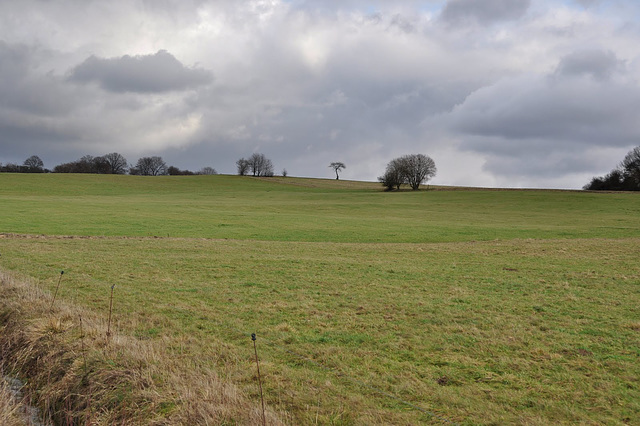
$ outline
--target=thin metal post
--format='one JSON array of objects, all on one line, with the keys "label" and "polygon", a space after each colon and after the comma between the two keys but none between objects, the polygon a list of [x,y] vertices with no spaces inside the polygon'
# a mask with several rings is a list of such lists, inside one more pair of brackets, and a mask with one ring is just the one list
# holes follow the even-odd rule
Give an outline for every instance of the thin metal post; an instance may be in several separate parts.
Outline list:
[{"label": "thin metal post", "polygon": [[111,334],[110,329],[112,314],[113,297],[115,284],[114,283],[111,287],[110,305],[109,309],[108,326],[107,335],[107,339],[109,339]]},{"label": "thin metal post", "polygon": [[61,271],[54,295],[50,306],[50,310],[52,310],[60,285],[62,277],[64,273],[64,271]]},{"label": "thin metal post", "polygon": [[261,378],[259,366],[259,361],[257,352],[256,341],[256,334],[252,333],[251,337],[253,342],[254,347],[255,357],[257,368],[259,385],[262,407],[262,418],[263,426],[266,426],[266,422],[264,402],[262,387],[261,382]]}]

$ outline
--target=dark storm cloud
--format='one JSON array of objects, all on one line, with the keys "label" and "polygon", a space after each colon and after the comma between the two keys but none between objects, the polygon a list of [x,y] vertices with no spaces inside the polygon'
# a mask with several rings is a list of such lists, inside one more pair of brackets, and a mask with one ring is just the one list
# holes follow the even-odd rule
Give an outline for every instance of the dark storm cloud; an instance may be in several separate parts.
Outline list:
[{"label": "dark storm cloud", "polygon": [[529,8],[531,0],[448,0],[441,13],[441,19],[447,23],[453,24],[469,22],[477,22],[484,25],[491,24],[502,21],[515,20],[523,16]]},{"label": "dark storm cloud", "polygon": [[163,49],[152,55],[123,56],[119,58],[102,59],[95,56],[90,57],[71,71],[69,80],[82,83],[96,82],[105,90],[113,92],[120,92],[157,93],[190,89],[209,84],[213,79],[212,73],[206,70],[194,68],[187,68],[172,55]]}]

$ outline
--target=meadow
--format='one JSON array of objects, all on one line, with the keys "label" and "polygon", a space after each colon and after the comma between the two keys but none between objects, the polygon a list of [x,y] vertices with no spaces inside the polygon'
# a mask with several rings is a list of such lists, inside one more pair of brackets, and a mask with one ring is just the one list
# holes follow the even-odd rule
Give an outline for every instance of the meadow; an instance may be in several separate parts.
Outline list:
[{"label": "meadow", "polygon": [[[551,424],[637,424],[640,414],[640,269],[637,259],[640,243],[640,197],[631,193],[596,193],[573,191],[459,189],[435,187],[421,191],[384,192],[377,183],[288,178],[259,179],[229,176],[160,177],[0,174],[0,269],[34,282],[39,289],[53,294],[62,269],[66,272],[58,296],[63,302],[106,317],[110,287],[115,283],[114,332],[135,341],[163,345],[163,356],[153,359],[160,366],[167,357],[185,368],[207,368],[236,387],[250,401],[260,403],[250,333],[257,333],[265,401],[273,417],[286,424]],[[167,398],[154,415],[162,417],[180,409],[181,400]],[[251,423],[241,415],[228,422]],[[156,377],[159,394],[163,393],[162,377]]]}]

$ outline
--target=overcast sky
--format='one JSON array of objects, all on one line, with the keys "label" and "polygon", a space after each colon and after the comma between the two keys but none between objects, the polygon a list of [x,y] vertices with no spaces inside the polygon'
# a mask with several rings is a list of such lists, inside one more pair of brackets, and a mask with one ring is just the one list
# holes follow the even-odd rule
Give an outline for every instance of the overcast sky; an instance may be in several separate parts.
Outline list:
[{"label": "overcast sky", "polygon": [[302,0],[109,0],[0,0],[0,163],[21,163],[32,154],[40,156],[48,168],[89,155],[119,152],[134,164],[140,156],[160,155],[171,165],[194,171],[210,165],[222,173],[235,173],[235,160],[259,151],[272,160],[278,175],[285,168],[291,176],[333,177],[329,162],[344,161],[343,179],[375,181],[392,158],[411,153],[431,155],[439,169],[434,184],[474,186],[580,188],[593,176],[608,173],[640,139],[640,3],[636,0],[435,0],[420,1]]}]

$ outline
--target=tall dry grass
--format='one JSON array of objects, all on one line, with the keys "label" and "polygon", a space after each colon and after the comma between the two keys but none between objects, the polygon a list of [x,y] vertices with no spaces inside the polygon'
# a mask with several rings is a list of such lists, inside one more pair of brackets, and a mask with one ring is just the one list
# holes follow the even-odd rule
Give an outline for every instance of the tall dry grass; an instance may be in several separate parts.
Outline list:
[{"label": "tall dry grass", "polygon": [[6,426],[23,426],[27,425],[27,421],[22,414],[24,410],[22,409],[21,404],[14,396],[7,381],[2,377],[0,377],[0,424]]},{"label": "tall dry grass", "polygon": [[[25,390],[33,404],[41,409],[45,416],[62,425],[81,424],[91,425],[136,424],[154,425],[195,424],[214,425],[227,423],[253,425],[262,423],[261,407],[196,358],[186,359],[171,354],[167,348],[179,346],[186,337],[166,337],[152,341],[139,339],[114,331],[108,340],[106,318],[91,311],[59,301],[50,309],[52,296],[28,281],[0,271],[0,345],[2,361],[13,372],[27,381]],[[266,414],[268,425],[283,424],[278,414],[269,409]],[[7,398],[6,418],[11,419],[16,409]],[[0,416],[3,425],[12,423]]]}]

